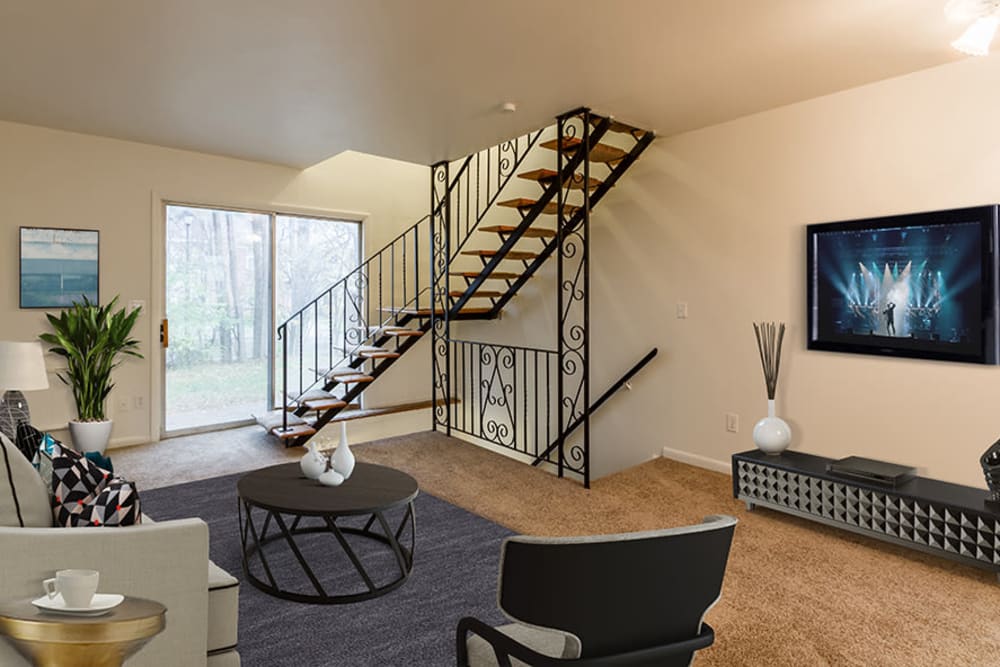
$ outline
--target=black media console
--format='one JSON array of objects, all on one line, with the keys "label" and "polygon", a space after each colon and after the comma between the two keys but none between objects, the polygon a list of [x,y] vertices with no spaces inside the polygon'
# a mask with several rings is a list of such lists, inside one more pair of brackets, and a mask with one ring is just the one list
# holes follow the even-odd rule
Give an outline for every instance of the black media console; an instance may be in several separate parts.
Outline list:
[{"label": "black media console", "polygon": [[745,502],[749,511],[758,506],[777,510],[997,572],[1000,579],[1000,513],[985,505],[989,491],[927,478],[915,477],[894,487],[828,474],[827,465],[832,459],[791,451],[776,455],[767,455],[757,449],[732,455],[734,497]]}]

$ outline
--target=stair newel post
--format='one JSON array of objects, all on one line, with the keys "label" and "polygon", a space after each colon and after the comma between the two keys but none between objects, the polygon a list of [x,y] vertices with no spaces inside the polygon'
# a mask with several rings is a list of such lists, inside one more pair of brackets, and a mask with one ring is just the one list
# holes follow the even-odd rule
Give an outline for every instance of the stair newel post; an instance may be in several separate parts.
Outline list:
[{"label": "stair newel post", "polygon": [[589,361],[590,343],[589,330],[590,308],[589,290],[590,284],[589,258],[590,252],[589,236],[590,222],[590,184],[591,116],[589,109],[583,112],[583,148],[585,152],[583,162],[583,208],[582,237],[583,291],[582,307],[583,329],[583,362],[582,366],[583,414],[584,418],[583,431],[584,446],[582,463],[585,489],[590,487],[590,473],[589,469],[590,457],[590,366]]},{"label": "stair newel post", "polygon": [[[589,282],[589,244],[588,240],[590,195],[589,186],[590,154],[594,138],[590,131],[592,118],[589,109],[582,108],[559,117],[558,160],[557,238],[558,254],[557,270],[558,340],[558,398],[559,426],[558,465],[560,477],[567,469],[582,475],[585,486],[589,486]],[[566,186],[575,182],[579,175],[578,169],[582,171],[582,206],[570,207],[566,201]],[[576,425],[583,425],[583,444],[570,445],[566,440]]]},{"label": "stair newel post", "polygon": [[415,295],[415,309],[420,310],[420,275],[419,252],[419,242],[420,224],[418,223],[413,229],[413,243],[414,247],[413,256],[414,277]]},{"label": "stair newel post", "polygon": [[447,435],[451,435],[451,408],[448,399],[450,395],[450,306],[448,272],[451,255],[450,250],[451,219],[449,165],[446,160],[432,165],[431,176],[431,304],[433,421],[434,430],[443,425]]},{"label": "stair newel post", "polygon": [[565,117],[560,115],[557,124],[557,211],[556,216],[557,226],[557,280],[556,284],[557,300],[557,362],[558,366],[557,381],[557,413],[558,435],[557,460],[558,475],[561,479],[564,475],[565,415],[563,400],[564,390],[564,352],[563,323],[564,301],[563,295],[565,227],[564,222],[564,201],[565,183],[563,171],[564,165]]},{"label": "stair newel post", "polygon": [[282,431],[288,431],[288,412],[286,403],[288,394],[288,347],[286,337],[286,324],[281,324],[277,330],[277,338],[282,344],[282,396],[280,406],[282,409]]}]

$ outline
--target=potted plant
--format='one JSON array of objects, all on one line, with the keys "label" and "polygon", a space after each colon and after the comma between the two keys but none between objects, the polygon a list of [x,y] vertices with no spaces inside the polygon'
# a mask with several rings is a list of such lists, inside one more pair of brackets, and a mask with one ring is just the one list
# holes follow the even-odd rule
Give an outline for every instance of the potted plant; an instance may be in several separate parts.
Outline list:
[{"label": "potted plant", "polygon": [[49,351],[64,357],[68,368],[56,375],[72,389],[79,418],[68,423],[74,447],[81,452],[92,451],[104,452],[110,437],[112,422],[107,419],[105,411],[106,400],[114,385],[111,381],[111,372],[121,364],[123,355],[143,358],[137,350],[139,342],[130,336],[140,312],[138,307],[127,313],[124,308],[114,311],[118,301],[117,296],[105,306],[93,303],[85,295],[82,302],[76,302],[58,316],[46,314],[54,333],[42,333],[39,339],[51,345]]}]

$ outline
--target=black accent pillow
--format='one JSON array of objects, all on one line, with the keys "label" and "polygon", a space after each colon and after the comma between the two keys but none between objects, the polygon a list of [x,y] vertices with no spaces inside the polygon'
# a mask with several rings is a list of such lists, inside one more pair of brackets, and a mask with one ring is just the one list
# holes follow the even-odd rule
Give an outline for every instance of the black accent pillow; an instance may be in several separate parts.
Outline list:
[{"label": "black accent pillow", "polygon": [[16,432],[16,439],[15,443],[19,451],[26,457],[29,462],[33,461],[40,445],[44,437],[44,433],[27,423],[23,422],[17,425]]}]

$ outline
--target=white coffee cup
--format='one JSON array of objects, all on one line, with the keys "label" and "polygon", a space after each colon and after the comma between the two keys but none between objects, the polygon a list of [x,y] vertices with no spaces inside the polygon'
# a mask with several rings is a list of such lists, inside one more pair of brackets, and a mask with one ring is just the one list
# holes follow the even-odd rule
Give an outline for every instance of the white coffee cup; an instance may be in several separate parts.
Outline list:
[{"label": "white coffee cup", "polygon": [[95,570],[73,569],[56,571],[56,577],[44,580],[43,587],[49,598],[54,598],[57,594],[61,595],[67,608],[85,608],[89,607],[98,587],[99,579],[99,572]]}]

